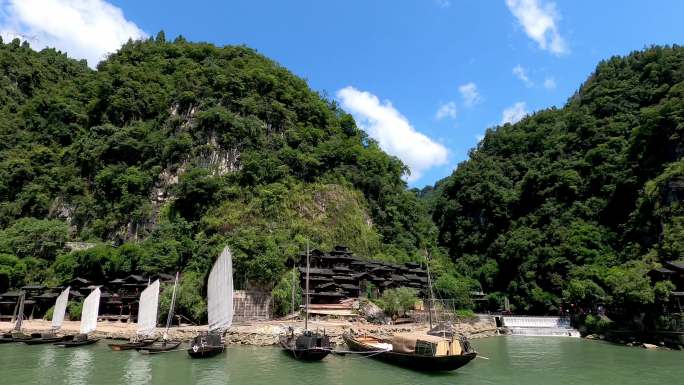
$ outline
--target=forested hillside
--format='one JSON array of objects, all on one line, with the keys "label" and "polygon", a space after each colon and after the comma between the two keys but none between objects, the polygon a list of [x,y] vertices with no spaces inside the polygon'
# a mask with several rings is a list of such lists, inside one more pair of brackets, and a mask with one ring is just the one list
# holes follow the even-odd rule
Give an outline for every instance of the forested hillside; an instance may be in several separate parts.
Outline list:
[{"label": "forested hillside", "polygon": [[635,313],[646,309],[655,309],[668,299],[669,282],[653,283],[646,273],[663,261],[684,258],[684,159],[684,47],[653,47],[653,48],[602,62],[563,108],[540,111],[513,125],[509,124],[488,130],[484,138],[452,175],[439,183],[428,196],[439,231],[439,242],[455,262],[460,273],[478,280],[487,292],[508,295],[516,311],[539,313],[554,312],[561,306],[573,303],[584,306],[601,304]]},{"label": "forested hillside", "polygon": [[[408,170],[398,159],[388,156],[334,104],[309,89],[305,81],[251,49],[240,46],[216,47],[210,44],[190,43],[181,38],[169,43],[161,32],[155,39],[127,43],[94,70],[53,50],[34,51],[17,40],[0,44],[0,290],[30,282],[63,283],[78,275],[98,282],[127,274],[184,271],[180,310],[199,319],[203,311],[201,296],[204,277],[220,246],[228,243],[233,249],[237,282],[274,283],[284,271],[284,261],[304,249],[307,238],[314,247],[330,248],[337,243],[347,245],[359,256],[399,261],[417,260],[435,244],[436,234],[425,205],[400,177]],[[91,241],[99,246],[83,251],[66,252],[63,245],[68,241]]]}]

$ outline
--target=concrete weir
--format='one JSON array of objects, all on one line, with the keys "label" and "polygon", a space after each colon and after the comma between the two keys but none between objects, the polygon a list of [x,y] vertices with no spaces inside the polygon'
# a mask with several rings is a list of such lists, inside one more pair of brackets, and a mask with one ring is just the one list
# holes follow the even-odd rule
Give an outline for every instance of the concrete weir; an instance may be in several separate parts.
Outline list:
[{"label": "concrete weir", "polygon": [[580,332],[571,326],[570,318],[566,317],[553,317],[531,316],[503,316],[501,320],[504,327],[508,329],[511,335],[534,336],[547,336],[570,337],[580,337]]}]

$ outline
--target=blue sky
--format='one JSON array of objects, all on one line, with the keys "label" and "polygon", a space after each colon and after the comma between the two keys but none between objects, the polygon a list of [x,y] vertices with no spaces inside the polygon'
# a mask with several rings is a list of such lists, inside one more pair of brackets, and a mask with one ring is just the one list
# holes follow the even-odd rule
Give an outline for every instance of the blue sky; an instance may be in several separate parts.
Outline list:
[{"label": "blue sky", "polygon": [[[562,106],[601,60],[656,44],[684,44],[684,1],[595,1],[497,0],[479,1],[437,0],[253,1],[95,0],[0,0],[0,34],[7,38],[16,35],[31,37],[33,45],[54,45],[76,57],[96,58],[115,49],[124,36],[152,35],[163,29],[169,38],[181,34],[191,41],[207,41],[218,45],[245,44],[270,57],[307,80],[312,88],[338,100],[388,152],[403,159],[414,171],[408,182],[418,188],[449,175],[488,128],[550,106]],[[51,27],[47,18],[60,21],[61,26]],[[63,24],[75,26],[64,32]]]}]

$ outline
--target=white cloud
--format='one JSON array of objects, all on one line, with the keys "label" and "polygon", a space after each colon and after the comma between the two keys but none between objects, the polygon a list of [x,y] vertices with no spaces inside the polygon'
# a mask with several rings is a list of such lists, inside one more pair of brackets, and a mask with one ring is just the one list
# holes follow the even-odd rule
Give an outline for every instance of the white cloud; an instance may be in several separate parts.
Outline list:
[{"label": "white cloud", "polygon": [[436,3],[438,7],[443,8],[447,8],[451,6],[451,1],[449,0],[435,0],[435,4]]},{"label": "white cloud", "polygon": [[444,118],[448,117],[452,119],[456,119],[457,113],[456,102],[451,101],[444,104],[440,105],[434,117],[438,120],[444,119]]},{"label": "white cloud", "polygon": [[519,121],[527,115],[528,115],[528,111],[526,109],[526,102],[518,102],[513,105],[503,110],[501,124],[509,123],[513,124]]},{"label": "white cloud", "polygon": [[556,88],[556,82],[554,78],[552,77],[546,77],[543,84],[545,88],[550,90]]},{"label": "white cloud", "polygon": [[407,181],[414,181],[420,178],[423,172],[433,167],[446,164],[448,159],[448,150],[442,145],[434,141],[425,135],[417,131],[403,115],[393,107],[390,101],[381,102],[373,93],[358,90],[353,87],[349,86],[338,91],[337,95],[342,107],[354,116],[358,125],[377,141],[382,149],[390,154],[399,157],[412,171]]},{"label": "white cloud", "polygon": [[479,92],[475,83],[471,82],[466,84],[461,85],[458,89],[462,97],[464,103],[466,107],[470,107],[482,100],[481,99]]},{"label": "white cloud", "polygon": [[34,50],[46,47],[53,47],[66,52],[71,57],[87,60],[92,68],[109,53],[115,52],[125,42],[130,38],[135,39],[143,38],[147,35],[133,22],[126,20],[121,9],[110,4],[103,0],[0,0],[0,36],[6,39],[22,37],[29,41]]},{"label": "white cloud", "polygon": [[569,53],[569,49],[565,41],[559,32],[558,23],[561,17],[557,11],[555,3],[551,2],[543,4],[543,0],[506,0],[506,4],[512,13],[523,28],[528,36],[536,42],[541,49],[549,51],[557,55]]},{"label": "white cloud", "polygon": [[524,83],[526,87],[531,87],[535,84],[531,81],[527,75],[526,70],[519,64],[513,68],[512,73],[517,77]]}]

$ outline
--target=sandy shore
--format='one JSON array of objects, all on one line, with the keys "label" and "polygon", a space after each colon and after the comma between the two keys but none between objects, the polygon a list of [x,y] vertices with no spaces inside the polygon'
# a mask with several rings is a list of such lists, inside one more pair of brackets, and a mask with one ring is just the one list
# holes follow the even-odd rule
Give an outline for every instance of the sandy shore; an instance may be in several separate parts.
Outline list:
[{"label": "sandy shore", "polygon": [[[304,327],[304,321],[283,321],[273,320],[239,324],[235,324],[228,330],[225,341],[229,344],[235,344],[265,346],[278,344],[278,335],[285,333],[291,325],[297,331]],[[429,327],[425,324],[379,325],[362,322],[338,321],[309,321],[309,329],[325,331],[335,343],[341,343],[343,333],[350,330],[382,336],[387,336],[397,332],[426,331]],[[135,324],[116,322],[98,322],[97,330],[91,334],[101,338],[112,339],[127,339],[135,335]],[[497,335],[498,331],[492,320],[480,319],[454,325],[456,329],[470,338],[479,338]],[[169,334],[171,338],[187,341],[194,337],[198,332],[207,330],[207,326],[185,326],[171,328]],[[23,332],[28,333],[50,330],[51,325],[49,321],[39,320],[30,320],[23,323]],[[78,334],[80,322],[76,321],[65,321],[59,334]],[[0,331],[9,331],[13,325],[7,322],[0,322]],[[158,334],[163,333],[163,328],[158,328]]]}]

